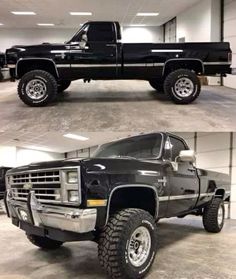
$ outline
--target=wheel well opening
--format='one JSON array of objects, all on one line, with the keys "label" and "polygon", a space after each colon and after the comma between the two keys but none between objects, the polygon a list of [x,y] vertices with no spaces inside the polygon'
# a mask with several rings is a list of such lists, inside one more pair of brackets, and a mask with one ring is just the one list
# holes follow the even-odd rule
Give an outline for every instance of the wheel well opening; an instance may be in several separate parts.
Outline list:
[{"label": "wheel well opening", "polygon": [[182,60],[178,61],[171,61],[166,63],[163,75],[166,76],[170,74],[170,73],[179,69],[187,69],[191,71],[194,71],[197,75],[201,75],[204,73],[204,69],[203,65],[200,61],[196,60]]},{"label": "wheel well opening", "polygon": [[56,78],[58,78],[58,76],[54,63],[48,60],[35,60],[31,59],[33,60],[20,61],[18,64],[17,69],[17,74],[18,78],[20,78],[25,74],[30,71],[35,70],[43,70],[48,72],[54,76]]},{"label": "wheel well opening", "polygon": [[217,189],[215,193],[215,195],[216,197],[224,199],[225,194],[225,190],[223,189]]},{"label": "wheel well opening", "polygon": [[156,201],[155,192],[151,189],[147,188],[135,187],[132,187],[128,188],[123,188],[115,191],[111,198],[110,206],[110,210],[109,215],[113,214],[118,211],[122,209],[129,208],[137,208],[142,209],[148,212],[153,216],[155,216],[156,212]]}]

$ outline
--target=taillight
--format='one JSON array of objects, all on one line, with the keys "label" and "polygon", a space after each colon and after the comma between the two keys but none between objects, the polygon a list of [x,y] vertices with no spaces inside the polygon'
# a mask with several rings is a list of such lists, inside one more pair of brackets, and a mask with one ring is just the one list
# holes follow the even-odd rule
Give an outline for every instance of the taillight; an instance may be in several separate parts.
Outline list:
[{"label": "taillight", "polygon": [[229,52],[228,55],[228,62],[232,62],[232,52]]}]

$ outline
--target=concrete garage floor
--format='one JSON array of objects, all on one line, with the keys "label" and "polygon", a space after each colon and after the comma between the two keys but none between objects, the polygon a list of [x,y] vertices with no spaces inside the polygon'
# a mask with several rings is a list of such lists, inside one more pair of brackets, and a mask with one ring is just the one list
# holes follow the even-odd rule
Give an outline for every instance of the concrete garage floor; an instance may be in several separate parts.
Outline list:
[{"label": "concrete garage floor", "polygon": [[[224,228],[222,232],[218,234],[210,234],[204,231],[202,225],[201,218],[191,216],[184,219],[170,219],[161,221],[158,225],[159,231],[159,246],[157,256],[150,273],[147,278],[172,279],[204,279],[230,279],[236,278],[236,220],[227,220]],[[107,278],[99,266],[97,256],[97,245],[91,242],[71,243],[66,244],[56,251],[47,252],[39,249],[28,242],[23,232],[12,225],[10,219],[1,213],[0,218],[0,279],[20,279],[33,278],[38,279],[42,278],[58,279],[62,279],[66,278],[70,279],[77,278],[92,279]]]},{"label": "concrete garage floor", "polygon": [[236,90],[231,89],[224,87],[203,87],[202,92],[198,100],[194,103],[190,105],[175,105],[165,96],[158,95],[149,85],[147,81],[93,81],[89,84],[84,84],[83,81],[75,81],[67,91],[58,97],[58,102],[42,108],[31,108],[23,104],[18,98],[16,93],[17,83],[12,83],[8,82],[0,83],[0,116],[1,130],[6,130],[10,131],[14,130],[43,131],[54,130],[63,132],[76,130],[87,131],[149,131],[153,130],[186,131],[227,131],[236,130]]}]

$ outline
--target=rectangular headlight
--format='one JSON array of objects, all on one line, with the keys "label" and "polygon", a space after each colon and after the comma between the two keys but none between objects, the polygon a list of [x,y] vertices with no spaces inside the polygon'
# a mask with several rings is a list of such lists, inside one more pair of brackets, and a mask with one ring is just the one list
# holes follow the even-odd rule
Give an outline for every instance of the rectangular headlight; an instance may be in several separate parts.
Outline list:
[{"label": "rectangular headlight", "polygon": [[69,190],[68,193],[68,201],[71,202],[78,202],[79,200],[79,195],[78,191],[73,190]]},{"label": "rectangular headlight", "polygon": [[71,171],[67,173],[67,181],[69,184],[73,184],[78,183],[78,173],[75,171]]}]

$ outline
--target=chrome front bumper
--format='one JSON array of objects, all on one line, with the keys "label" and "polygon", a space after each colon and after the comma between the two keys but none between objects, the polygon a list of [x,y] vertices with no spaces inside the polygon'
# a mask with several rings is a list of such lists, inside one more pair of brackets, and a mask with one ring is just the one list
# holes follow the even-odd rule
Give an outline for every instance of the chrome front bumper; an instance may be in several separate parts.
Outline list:
[{"label": "chrome front bumper", "polygon": [[97,216],[97,209],[79,209],[68,207],[57,206],[47,205],[41,204],[37,199],[35,195],[34,191],[31,191],[28,196],[27,202],[18,201],[14,199],[11,194],[11,190],[8,190],[6,196],[6,203],[8,211],[9,217],[17,219],[21,221],[27,222],[37,227],[49,227],[66,231],[80,233],[85,233],[93,231],[95,228]]}]

